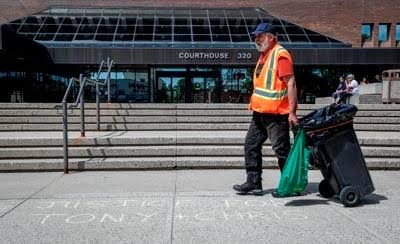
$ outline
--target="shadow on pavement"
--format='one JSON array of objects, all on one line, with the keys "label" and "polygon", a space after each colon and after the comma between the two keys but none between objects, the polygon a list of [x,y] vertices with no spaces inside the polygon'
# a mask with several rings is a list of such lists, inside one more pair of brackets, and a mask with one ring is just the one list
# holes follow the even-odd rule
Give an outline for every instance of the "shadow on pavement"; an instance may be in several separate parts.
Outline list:
[{"label": "shadow on pavement", "polygon": [[293,200],[285,204],[285,206],[303,206],[320,205],[329,205],[330,199],[300,199],[296,200]]},{"label": "shadow on pavement", "polygon": [[[330,202],[338,204],[342,204],[342,202],[338,199],[334,197],[335,198],[330,198],[328,199],[324,198],[319,194],[316,195],[322,198],[320,199],[297,199],[286,203],[285,206],[290,206],[294,207],[316,205],[329,205]],[[382,202],[383,200],[387,200],[389,199],[385,196],[378,194],[373,193],[368,195],[361,199],[360,203],[355,207],[361,207],[367,205],[372,205],[379,204],[381,200]]]},{"label": "shadow on pavement", "polygon": [[[300,195],[303,196],[310,194],[317,193],[316,196],[320,197],[322,199],[297,199],[286,203],[285,206],[300,206],[321,205],[325,205],[329,204],[329,202],[337,203],[338,204],[342,204],[342,203],[338,198],[337,196],[332,198],[326,199],[328,198],[323,198],[319,193],[318,189],[319,183],[314,182],[310,182],[307,186],[306,190]],[[361,207],[365,205],[372,205],[379,204],[381,201],[388,200],[386,196],[374,193],[370,193],[372,194],[367,195],[361,199],[360,203],[355,207]]]},{"label": "shadow on pavement", "polygon": [[388,200],[388,198],[386,196],[378,194],[372,193],[368,195],[361,199],[360,204],[359,206],[368,205],[373,205],[378,204],[381,202],[379,201]]}]

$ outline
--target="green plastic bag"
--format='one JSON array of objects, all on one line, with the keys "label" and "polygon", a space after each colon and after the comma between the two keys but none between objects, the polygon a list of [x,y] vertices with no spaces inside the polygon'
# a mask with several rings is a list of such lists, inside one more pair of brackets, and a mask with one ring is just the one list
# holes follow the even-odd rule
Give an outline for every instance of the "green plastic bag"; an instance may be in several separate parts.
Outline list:
[{"label": "green plastic bag", "polygon": [[293,144],[289,153],[289,155],[282,173],[277,191],[275,195],[278,197],[286,197],[299,195],[306,187],[308,183],[308,166],[310,154],[309,150],[306,147],[306,141],[304,129],[300,128],[296,136]]}]

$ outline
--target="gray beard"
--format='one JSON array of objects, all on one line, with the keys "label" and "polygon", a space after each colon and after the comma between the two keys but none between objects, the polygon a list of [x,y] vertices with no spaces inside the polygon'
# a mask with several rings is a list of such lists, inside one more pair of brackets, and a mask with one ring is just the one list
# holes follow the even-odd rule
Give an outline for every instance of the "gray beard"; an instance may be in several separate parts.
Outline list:
[{"label": "gray beard", "polygon": [[259,52],[265,52],[268,48],[268,44],[265,42],[264,42],[260,45],[256,44],[258,43],[255,44],[256,48]]}]

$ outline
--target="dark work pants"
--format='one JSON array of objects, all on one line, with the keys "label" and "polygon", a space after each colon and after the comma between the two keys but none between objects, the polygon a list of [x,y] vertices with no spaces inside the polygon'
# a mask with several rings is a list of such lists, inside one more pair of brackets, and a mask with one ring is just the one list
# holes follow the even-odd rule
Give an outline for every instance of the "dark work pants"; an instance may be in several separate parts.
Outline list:
[{"label": "dark work pants", "polygon": [[278,159],[278,164],[281,171],[283,170],[287,158],[290,150],[290,143],[289,130],[288,115],[262,114],[257,112],[253,112],[253,116],[246,136],[244,149],[245,155],[245,162],[247,177],[247,181],[257,183],[261,181],[262,167],[262,145],[269,137],[270,139],[273,149]]}]

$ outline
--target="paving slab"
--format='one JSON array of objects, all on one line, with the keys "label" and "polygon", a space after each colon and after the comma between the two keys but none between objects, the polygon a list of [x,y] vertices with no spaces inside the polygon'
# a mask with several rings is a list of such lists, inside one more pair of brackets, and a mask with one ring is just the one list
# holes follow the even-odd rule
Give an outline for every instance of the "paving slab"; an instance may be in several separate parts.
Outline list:
[{"label": "paving slab", "polygon": [[[400,226],[398,226],[400,197],[398,185],[399,171],[370,171],[377,190],[364,198],[359,206],[354,208],[346,208],[338,200],[322,198],[318,193],[318,184],[322,177],[318,170],[309,171],[309,184],[304,194],[298,197],[277,199],[268,194],[276,188],[280,175],[278,170],[264,170],[263,183],[265,192],[265,196],[239,196],[231,190],[232,185],[243,182],[245,178],[245,170],[179,170],[175,171],[106,171],[76,172],[60,177],[59,173],[16,173],[0,174],[0,195],[9,197],[0,201],[0,234],[4,243],[153,243],[400,243]],[[30,194],[22,203],[20,198]],[[8,189],[15,185],[13,192]],[[32,190],[40,190],[31,195]],[[47,183],[43,188],[37,188]]]},{"label": "paving slab", "polygon": [[0,233],[3,243],[170,243],[173,198],[166,198],[137,197],[133,198],[113,198],[69,199],[31,199],[10,214],[7,215],[0,220]]},{"label": "paving slab", "polygon": [[19,199],[17,200],[0,200],[0,216],[2,216],[10,211],[14,208],[16,207],[24,201],[25,200]]},{"label": "paving slab", "polygon": [[21,199],[25,199],[30,197],[44,189],[53,182],[59,178],[64,174],[60,172],[45,172],[41,173],[20,173],[16,174],[12,173],[0,173],[0,200]]},{"label": "paving slab", "polygon": [[88,171],[84,172],[74,172],[61,178],[35,196],[39,198],[67,198],[114,197],[158,195],[169,196],[175,191],[176,171],[139,171],[135,172],[129,171],[106,171],[102,172],[94,171]]}]

